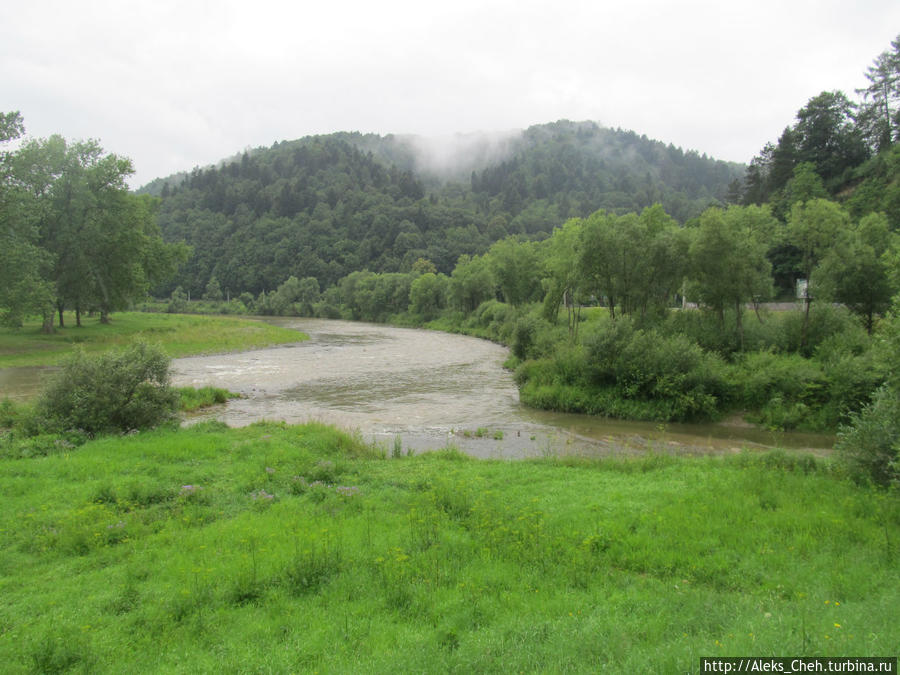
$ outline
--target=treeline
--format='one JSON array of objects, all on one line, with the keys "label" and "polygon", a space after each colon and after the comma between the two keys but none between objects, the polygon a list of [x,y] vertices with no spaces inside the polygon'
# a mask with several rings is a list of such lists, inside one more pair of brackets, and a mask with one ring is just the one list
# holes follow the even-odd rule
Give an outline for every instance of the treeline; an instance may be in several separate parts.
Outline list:
[{"label": "treeline", "polygon": [[249,152],[234,161],[151,185],[163,199],[157,220],[167,241],[185,241],[195,251],[188,264],[170,284],[156,288],[165,296],[177,285],[193,297],[201,295],[212,276],[227,294],[270,292],[288,277],[314,277],[324,290],[356,270],[405,274],[420,257],[431,261],[439,271],[448,275],[461,255],[480,255],[494,242],[515,234],[539,241],[570,217],[584,217],[600,208],[621,214],[659,203],[681,223],[713,204],[724,203],[729,185],[742,174],[743,167],[714,160],[626,132],[604,129],[592,123],[559,122],[532,128],[506,144],[495,162],[476,147],[465,182],[448,178],[461,175],[465,162],[443,169],[447,178],[423,169],[425,158],[403,138],[345,133],[307,138]]},{"label": "treeline", "polygon": [[749,165],[740,191],[743,204],[771,203],[776,216],[784,217],[791,203],[797,200],[797,192],[807,193],[812,189],[810,178],[813,174],[822,180],[812,196],[841,199],[855,218],[876,210],[885,213],[895,229],[900,223],[900,183],[898,179],[898,150],[896,144],[900,136],[900,40],[898,36],[864,73],[869,86],[855,90],[860,99],[855,101],[839,90],[825,91],[809,100],[797,113],[793,124],[787,126],[777,141],[768,143]]},{"label": "treeline", "polygon": [[[7,325],[20,326],[25,315],[41,314],[45,332],[53,332],[55,313],[62,324],[64,308],[74,309],[79,323],[84,312],[99,312],[101,321],[107,321],[109,314],[145,297],[149,289],[165,281],[190,252],[183,244],[164,244],[155,216],[158,199],[148,196],[130,194],[124,180],[134,171],[129,160],[107,153],[94,141],[69,143],[60,136],[24,142],[16,152],[0,151],[0,320]],[[14,112],[0,115],[0,144],[16,139],[25,134],[22,116]]]},{"label": "treeline", "polygon": [[[322,292],[315,278],[290,278],[273,291],[232,299],[232,310],[268,314],[387,321],[471,333],[509,344],[517,361],[522,401],[540,407],[642,419],[681,420],[715,419],[732,410],[749,410],[754,420],[778,428],[834,429],[865,405],[888,372],[875,355],[874,329],[900,287],[900,242],[883,215],[872,214],[855,223],[839,204],[821,198],[793,204],[787,222],[776,220],[768,206],[713,207],[683,228],[658,205],[637,214],[616,215],[601,210],[584,219],[571,219],[541,243],[511,236],[493,244],[483,256],[462,255],[449,276],[439,272],[428,260],[418,259],[410,273],[353,272]],[[810,285],[797,311],[773,312],[763,305],[774,293],[770,249],[786,244],[802,250]],[[174,294],[168,309],[182,312],[187,307]],[[209,286],[206,300],[221,299],[221,289]],[[700,310],[677,311],[688,301],[699,304]]]}]

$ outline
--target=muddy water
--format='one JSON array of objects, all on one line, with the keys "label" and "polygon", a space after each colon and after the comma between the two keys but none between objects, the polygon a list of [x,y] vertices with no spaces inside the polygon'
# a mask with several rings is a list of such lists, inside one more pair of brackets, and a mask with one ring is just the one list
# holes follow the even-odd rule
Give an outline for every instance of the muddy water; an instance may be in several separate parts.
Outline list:
[{"label": "muddy water", "polygon": [[737,425],[665,425],[614,421],[584,416],[531,410],[521,406],[511,374],[501,367],[508,354],[507,349],[486,341],[465,336],[371,324],[309,319],[280,321],[310,335],[311,340],[292,345],[234,354],[179,359],[173,362],[173,380],[176,385],[219,386],[245,395],[194,419],[215,418],[237,427],[260,419],[281,420],[293,423],[315,420],[358,431],[366,438],[383,444],[390,452],[398,441],[404,450],[422,451],[452,444],[468,453],[483,457],[523,457],[550,454],[605,454],[651,450],[676,453],[736,452],[745,447],[771,446],[809,448],[825,454],[833,439],[825,435],[774,434]]},{"label": "muddy water", "polygon": [[[310,341],[266,349],[230,354],[177,359],[173,363],[173,382],[180,386],[217,386],[241,393],[244,397],[204,412],[188,420],[219,419],[234,427],[265,419],[294,423],[316,420],[353,430],[391,450],[398,438],[404,452],[429,450],[452,444],[466,452],[481,457],[522,457],[546,455],[627,453],[645,450],[676,453],[738,452],[741,448],[781,447],[810,449],[824,455],[834,440],[828,436],[766,432],[738,424],[681,425],[629,422],[527,409],[520,404],[511,374],[501,367],[509,352],[501,346],[479,339],[436,332],[359,323],[310,319],[284,319],[275,321],[310,334]],[[53,368],[0,368],[0,395],[22,400],[34,397]]]}]

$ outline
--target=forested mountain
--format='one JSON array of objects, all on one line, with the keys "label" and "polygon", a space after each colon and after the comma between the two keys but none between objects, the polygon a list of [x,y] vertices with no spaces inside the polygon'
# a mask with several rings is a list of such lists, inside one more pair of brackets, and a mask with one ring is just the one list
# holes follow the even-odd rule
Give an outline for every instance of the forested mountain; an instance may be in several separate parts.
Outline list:
[{"label": "forested mountain", "polygon": [[195,253],[178,277],[158,292],[167,293],[177,285],[199,296],[212,276],[231,294],[271,290],[289,277],[315,277],[324,289],[356,269],[380,272],[408,271],[419,257],[432,261],[439,272],[450,273],[461,254],[481,254],[495,241],[514,233],[541,240],[569,217],[584,217],[601,208],[620,215],[659,203],[680,223],[698,215],[708,206],[725,201],[730,186],[742,175],[745,167],[708,158],[625,131],[603,128],[593,123],[560,121],[506,136],[472,135],[433,143],[413,137],[347,133],[308,137],[246,152],[234,161],[153,182],[142,190],[162,197],[158,221],[167,240],[190,243]]}]

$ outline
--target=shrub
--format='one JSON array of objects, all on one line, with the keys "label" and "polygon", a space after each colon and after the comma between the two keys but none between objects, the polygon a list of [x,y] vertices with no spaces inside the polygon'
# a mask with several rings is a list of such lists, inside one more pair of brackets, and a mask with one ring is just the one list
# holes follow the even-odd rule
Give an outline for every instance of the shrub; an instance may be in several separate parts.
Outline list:
[{"label": "shrub", "polygon": [[174,418],[179,402],[179,393],[169,385],[169,359],[160,347],[137,341],[124,350],[107,352],[97,355],[89,355],[79,348],[64,364],[62,369],[38,400],[35,411],[37,423],[49,430],[81,429],[90,434],[151,428]]},{"label": "shrub", "polygon": [[777,395],[789,402],[800,401],[807,403],[821,403],[827,388],[827,383],[822,369],[818,364],[794,354],[786,355],[767,352],[756,352],[744,355],[738,365],[738,371],[742,404],[751,409],[758,409],[764,407]]},{"label": "shrub", "polygon": [[[725,364],[717,355],[706,352],[690,340],[682,336],[665,336],[652,329],[640,330],[624,319],[609,322],[597,332],[584,338],[584,351],[589,382],[596,387],[614,388],[620,401],[654,403],[655,418],[667,420],[693,420],[714,418],[720,411],[723,401],[729,397],[729,387],[725,373]],[[616,416],[631,416],[624,411],[631,405],[621,408],[617,403],[616,410],[606,413]],[[647,418],[646,410],[641,416]]]},{"label": "shrub", "polygon": [[166,311],[169,313],[184,313],[188,311],[189,304],[187,295],[180,285],[172,292]]},{"label": "shrub", "polygon": [[871,403],[858,414],[852,415],[852,424],[839,432],[835,450],[840,460],[848,470],[851,476],[858,481],[870,481],[885,486],[900,481],[900,403],[900,396],[890,387],[884,386],[877,390]]},{"label": "shrub", "polygon": [[523,316],[518,319],[515,324],[511,348],[512,353],[518,358],[522,360],[529,358],[532,354],[536,338],[539,328],[539,323],[537,319],[531,316]]},{"label": "shrub", "polygon": [[802,346],[802,339],[804,315],[802,311],[786,312],[781,319],[780,323],[779,350],[787,352],[794,352],[809,356],[813,354],[819,346],[828,339],[843,333],[852,335],[860,330],[859,323],[845,307],[835,307],[821,303],[814,303],[811,309],[807,332],[807,344],[805,350]]}]

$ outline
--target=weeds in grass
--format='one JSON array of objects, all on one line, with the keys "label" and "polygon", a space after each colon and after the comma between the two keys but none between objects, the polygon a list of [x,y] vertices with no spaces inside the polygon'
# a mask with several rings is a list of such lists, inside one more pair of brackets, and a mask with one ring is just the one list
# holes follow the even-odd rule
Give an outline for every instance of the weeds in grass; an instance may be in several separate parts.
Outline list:
[{"label": "weeds in grass", "polygon": [[690,671],[690,654],[801,651],[811,655],[888,653],[900,638],[893,610],[900,598],[895,565],[900,513],[894,494],[857,486],[830,471],[823,463],[781,453],[712,458],[646,457],[540,459],[518,462],[475,461],[451,447],[399,462],[382,462],[375,452],[356,460],[353,439],[343,441],[350,453],[340,452],[333,429],[272,425],[229,430],[217,425],[90,442],[72,455],[0,461],[0,538],[3,542],[4,603],[0,624],[0,660],[14,672],[208,670],[263,662],[273,671],[355,671],[363,661],[374,671],[422,672],[427,670],[581,672],[601,667],[612,672]]},{"label": "weeds in grass", "polygon": [[330,580],[342,571],[342,555],[335,537],[326,532],[320,537],[295,538],[294,554],[284,567],[282,573],[284,582],[293,594],[298,595],[316,592]]},{"label": "weeds in grass", "polygon": [[64,634],[49,632],[31,645],[28,651],[33,673],[63,673],[68,672],[79,666],[83,672],[89,672],[91,663],[90,651],[84,639],[71,631]]}]

